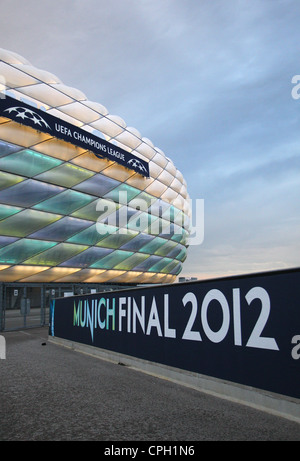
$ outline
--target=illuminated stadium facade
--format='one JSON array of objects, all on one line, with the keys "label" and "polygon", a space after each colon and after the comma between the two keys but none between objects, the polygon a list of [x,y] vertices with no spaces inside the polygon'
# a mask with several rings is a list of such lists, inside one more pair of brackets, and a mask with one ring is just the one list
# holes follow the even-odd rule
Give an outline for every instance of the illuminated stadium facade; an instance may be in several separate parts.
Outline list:
[{"label": "illuminated stadium facade", "polygon": [[127,126],[120,117],[109,114],[106,108],[100,104],[89,101],[82,92],[64,85],[58,78],[48,72],[37,69],[21,56],[0,49],[0,73],[1,77],[0,120],[0,283],[28,287],[40,284],[73,284],[98,288],[98,284],[133,284],[170,283],[176,280],[186,256],[189,232],[189,199],[185,180],[169,158],[136,130]]}]

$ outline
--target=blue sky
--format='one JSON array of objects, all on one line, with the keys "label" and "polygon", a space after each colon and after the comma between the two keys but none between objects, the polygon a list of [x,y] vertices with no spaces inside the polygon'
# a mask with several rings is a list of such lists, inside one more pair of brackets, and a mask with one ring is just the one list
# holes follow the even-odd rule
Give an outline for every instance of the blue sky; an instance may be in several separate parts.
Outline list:
[{"label": "blue sky", "polygon": [[188,184],[188,191],[192,199],[205,199],[205,232],[203,244],[191,247],[181,275],[204,277],[254,272],[300,266],[300,154],[300,101],[292,98],[292,77],[300,73],[300,0],[109,0],[11,0],[1,5],[0,28],[1,47],[22,55],[37,67],[50,71],[66,84],[82,90],[90,100],[103,104],[111,114],[118,115],[165,152],[182,172]]}]

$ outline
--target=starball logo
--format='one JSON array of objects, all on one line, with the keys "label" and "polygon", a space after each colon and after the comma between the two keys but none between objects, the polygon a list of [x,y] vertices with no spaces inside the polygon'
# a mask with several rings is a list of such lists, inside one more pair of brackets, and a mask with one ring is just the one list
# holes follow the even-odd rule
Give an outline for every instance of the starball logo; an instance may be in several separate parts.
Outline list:
[{"label": "starball logo", "polygon": [[136,159],[131,159],[126,163],[131,166],[135,169],[139,169],[142,172],[147,173],[147,171],[143,164],[142,164],[140,160]]},{"label": "starball logo", "polygon": [[14,106],[16,107],[11,107],[3,111],[5,112],[3,113],[7,112],[10,114],[14,113],[15,114],[15,118],[16,120],[19,118],[23,120],[29,120],[35,125],[38,127],[42,127],[43,126],[48,129],[51,130],[51,128],[45,120],[38,114],[34,111],[30,109],[20,106]]}]

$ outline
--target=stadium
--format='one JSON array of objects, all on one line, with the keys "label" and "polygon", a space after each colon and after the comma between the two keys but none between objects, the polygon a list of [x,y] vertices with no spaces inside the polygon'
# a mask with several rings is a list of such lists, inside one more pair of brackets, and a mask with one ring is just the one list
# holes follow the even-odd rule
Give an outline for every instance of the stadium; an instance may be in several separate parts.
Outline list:
[{"label": "stadium", "polygon": [[54,75],[33,66],[24,58],[12,52],[0,49],[0,277],[1,329],[5,328],[5,312],[9,309],[20,309],[21,315],[26,316],[34,306],[40,306],[44,313],[51,297],[91,292],[143,284],[173,283],[181,271],[187,252],[190,223],[190,205],[186,182],[180,172],[162,150],[156,147],[136,129],[128,126],[121,117],[110,114],[103,105],[91,101],[79,90],[67,86]]}]

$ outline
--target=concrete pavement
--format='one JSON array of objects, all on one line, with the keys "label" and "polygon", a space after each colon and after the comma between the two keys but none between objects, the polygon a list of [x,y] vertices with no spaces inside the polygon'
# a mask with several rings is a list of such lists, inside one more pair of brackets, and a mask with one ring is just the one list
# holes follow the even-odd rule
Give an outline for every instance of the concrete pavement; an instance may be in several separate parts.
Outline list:
[{"label": "concrete pavement", "polygon": [[62,441],[150,441],[154,442],[173,441],[265,441],[285,441],[300,440],[300,424],[289,420],[234,403],[161,379],[148,375],[125,366],[112,363],[48,342],[48,328],[37,328],[28,330],[2,333],[6,340],[6,360],[0,360],[0,379],[1,387],[0,410],[0,441]]}]

